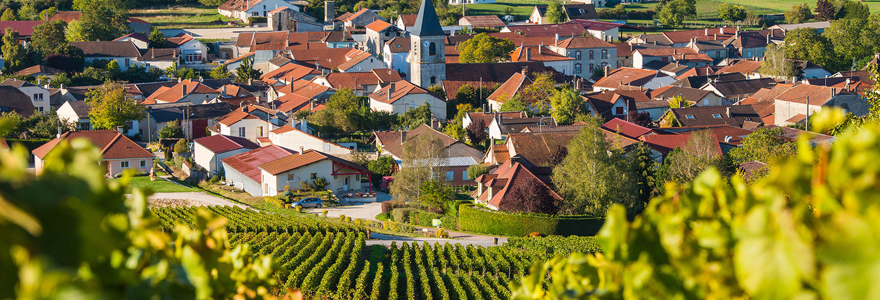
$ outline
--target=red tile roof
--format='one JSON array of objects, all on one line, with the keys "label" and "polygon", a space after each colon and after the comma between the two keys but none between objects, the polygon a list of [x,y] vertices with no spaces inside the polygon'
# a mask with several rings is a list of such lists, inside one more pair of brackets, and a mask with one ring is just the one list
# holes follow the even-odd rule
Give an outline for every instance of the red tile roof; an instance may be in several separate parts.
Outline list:
[{"label": "red tile roof", "polygon": [[378,59],[371,54],[367,52],[361,50],[355,49],[351,49],[346,55],[346,61],[341,64],[337,67],[340,70],[345,71],[349,70],[358,64],[364,61],[369,58]]},{"label": "red tile roof", "polygon": [[220,91],[211,88],[197,81],[191,80],[184,80],[169,88],[165,87],[162,87],[151,95],[142,103],[147,104],[159,103],[157,101],[172,103],[176,102],[189,95],[196,94],[216,94]]},{"label": "red tile roof", "polygon": [[807,99],[809,99],[809,105],[821,106],[823,105],[841,93],[841,90],[830,87],[811,85],[802,84],[791,88],[778,95],[775,100],[780,101],[785,101],[797,103],[806,103]]},{"label": "red tile roof", "polygon": [[[483,195],[474,195],[479,199],[501,209],[505,209],[505,199],[515,188],[531,185],[537,185],[544,193],[548,193],[554,198],[561,200],[563,198],[546,184],[543,179],[528,169],[537,169],[541,167],[536,167],[528,163],[530,167],[526,167],[525,162],[515,161],[508,159],[492,173],[481,176],[477,180],[487,185],[492,187],[494,195],[489,199],[488,188],[485,187]],[[524,160],[524,158],[518,158]]]},{"label": "red tile roof", "polygon": [[[440,98],[424,89],[409,82],[404,80],[396,82],[377,90],[369,96],[372,99],[386,103],[393,103],[402,98],[408,95],[417,94],[429,94],[441,100],[446,101]],[[393,91],[390,90],[393,86]]]},{"label": "red tile roof", "polygon": [[17,76],[22,76],[40,74],[58,74],[64,72],[64,71],[54,68],[43,65],[35,65],[30,67],[23,69],[14,73]]},{"label": "red tile roof", "polygon": [[651,129],[629,122],[622,120],[618,118],[614,118],[601,126],[603,128],[610,131],[618,133],[622,135],[630,138],[637,139],[641,136],[653,132]]},{"label": "red tile roof", "polygon": [[515,73],[503,84],[487,97],[488,100],[492,100],[498,102],[505,102],[511,99],[521,90],[532,84],[533,82],[529,77],[522,73]]},{"label": "red tile roof", "polygon": [[762,62],[747,60],[741,60],[733,64],[726,66],[717,71],[720,73],[733,73],[752,74],[757,73],[760,68],[761,68]]},{"label": "red tile roof", "polygon": [[612,48],[616,47],[615,45],[604,41],[595,37],[591,36],[585,37],[580,36],[578,37],[573,37],[566,39],[558,41],[556,45],[557,47],[566,48]]},{"label": "red tile roof", "polygon": [[252,149],[256,149],[260,147],[246,138],[222,135],[213,135],[211,136],[205,137],[194,140],[194,142],[199,144],[216,154],[222,153],[243,148]]},{"label": "red tile roof", "polygon": [[366,29],[371,30],[375,32],[379,32],[387,28],[392,26],[393,25],[389,23],[381,20],[377,20],[365,26]]},{"label": "red tile roof", "polygon": [[256,182],[261,183],[260,173],[261,173],[259,166],[262,164],[297,153],[296,151],[291,150],[275,145],[270,145],[229,157],[221,160],[222,162],[227,164],[230,168],[234,169]]},{"label": "red tile roof", "polygon": [[545,132],[523,133],[508,133],[508,148],[513,147],[512,153],[519,155],[538,166],[544,166],[549,165],[550,159],[562,149],[567,147],[570,141],[577,136],[578,132]]},{"label": "red tile roof", "polygon": [[406,27],[410,27],[415,26],[415,23],[418,15],[416,14],[405,14],[403,15],[399,15],[399,18],[403,18],[403,22]]},{"label": "red tile roof", "polygon": [[684,54],[697,54],[696,50],[686,47],[680,47],[678,48],[652,48],[636,49],[633,53],[637,52],[644,56],[674,56]]},{"label": "red tile roof", "polygon": [[573,60],[575,59],[554,52],[543,46],[520,46],[511,53],[510,61],[515,62],[525,62],[536,61],[540,62],[559,61]]},{"label": "red tile roof", "polygon": [[[275,175],[292,170],[318,162],[326,160],[331,160],[336,163],[341,165],[350,170],[364,174],[370,174],[371,172],[367,169],[357,164],[334,156],[310,149],[300,154],[295,154],[287,156],[261,164],[259,167],[269,173]],[[340,171],[348,173],[346,170],[334,170],[335,173]]]},{"label": "red tile roof", "polygon": [[91,142],[95,147],[100,148],[103,159],[149,158],[154,158],[153,154],[137,144],[117,131],[113,130],[95,130],[91,131],[72,131],[65,133],[32,151],[34,155],[43,160],[47,154],[62,140],[71,140],[83,138]]},{"label": "red tile roof", "polygon": [[[680,134],[668,134],[646,135],[639,138],[646,143],[649,147],[662,153],[664,156],[676,148],[679,148],[684,151],[687,151],[687,146],[692,135],[688,132]],[[715,153],[718,157],[722,155],[722,151],[718,142],[717,136],[713,135],[710,136],[715,142]]]},{"label": "red tile roof", "polygon": [[507,28],[512,32],[528,37],[555,37],[557,34],[561,37],[581,36],[583,33],[587,32],[585,28],[579,24],[573,23],[567,24],[557,24],[535,25],[522,25],[508,26]]},{"label": "red tile roof", "polygon": [[322,73],[316,69],[295,64],[286,64],[276,69],[261,76],[262,80],[271,79],[282,80],[288,82],[295,81],[301,79],[306,76],[311,75],[319,75]]},{"label": "red tile roof", "polygon": [[612,88],[616,88],[622,85],[640,86],[646,83],[655,77],[667,76],[658,71],[638,69],[621,67],[612,71],[606,76],[597,81],[593,86]]},{"label": "red tile roof", "polygon": [[280,103],[275,106],[276,110],[284,112],[288,112],[297,111],[308,105],[311,99],[296,94],[290,93],[276,99],[276,102]]},{"label": "red tile roof", "polygon": [[762,119],[765,124],[775,124],[775,98],[792,87],[791,85],[783,84],[778,84],[771,89],[762,89],[739,103],[742,105],[751,105]]},{"label": "red tile roof", "polygon": [[364,90],[366,86],[373,85],[379,85],[380,82],[378,77],[372,72],[346,72],[342,73],[330,73],[325,78],[330,85],[335,89],[348,88],[352,90]]},{"label": "red tile roof", "polygon": [[503,27],[507,25],[496,15],[481,15],[479,16],[468,16],[462,17],[459,21],[459,25],[469,25],[475,27]]},{"label": "red tile roof", "polygon": [[316,68],[316,64],[323,68],[330,68],[328,69],[336,68],[347,61],[346,56],[351,49],[349,48],[331,48],[329,49],[318,49],[296,50],[290,50],[292,57],[298,64],[312,68]]}]

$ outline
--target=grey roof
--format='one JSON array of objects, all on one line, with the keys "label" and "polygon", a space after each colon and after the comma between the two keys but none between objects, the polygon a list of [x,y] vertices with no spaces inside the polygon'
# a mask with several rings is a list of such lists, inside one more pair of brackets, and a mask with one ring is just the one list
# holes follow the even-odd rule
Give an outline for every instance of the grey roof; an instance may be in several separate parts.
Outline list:
[{"label": "grey roof", "polygon": [[268,61],[271,64],[275,66],[280,67],[287,64],[288,63],[292,62],[293,60],[287,57],[283,56],[278,56],[274,58],[273,58]]},{"label": "grey roof", "polygon": [[711,81],[721,82],[730,81],[741,80],[745,80],[746,76],[741,73],[728,73],[724,74],[711,75],[697,76],[692,76],[678,80],[670,85],[674,86],[696,88],[701,88],[707,83]]},{"label": "grey roof", "polygon": [[755,79],[720,82],[711,82],[706,85],[712,86],[725,97],[740,95],[752,94],[763,88],[772,88],[777,82],[771,78],[758,78],[760,79]]},{"label": "grey roof", "polygon": [[24,117],[29,117],[33,115],[34,111],[34,106],[32,101],[29,96],[20,91],[18,88],[11,86],[0,86],[0,113],[14,111],[18,114]]},{"label": "grey roof", "polygon": [[74,46],[83,50],[85,57],[131,57],[141,59],[141,53],[133,43],[129,41],[87,41],[85,42],[70,42],[70,45]]},{"label": "grey roof", "polygon": [[772,27],[777,27],[782,29],[786,31],[789,31],[794,29],[805,28],[822,29],[830,27],[830,21],[825,21],[821,22],[813,22],[793,24],[777,24]]},{"label": "grey roof", "polygon": [[728,125],[741,128],[746,121],[755,122],[760,122],[761,118],[751,105],[736,105],[732,106],[708,106],[680,108],[674,108],[669,111],[674,114],[676,118],[683,127],[697,126]]},{"label": "grey roof", "polygon": [[25,86],[24,87],[36,86],[35,85],[27,81],[25,81],[13,78],[8,78],[0,82],[0,86],[10,86],[18,88]]},{"label": "grey roof", "polygon": [[91,107],[87,105],[85,101],[69,101],[65,102],[68,103],[74,111],[79,118],[88,118]]},{"label": "grey roof", "polygon": [[412,36],[445,36],[445,33],[442,29],[432,1],[422,0],[421,6],[418,13],[415,25],[413,27],[410,31]]},{"label": "grey roof", "polygon": [[501,118],[500,130],[502,134],[520,132],[527,127],[539,128],[548,127],[553,127],[557,126],[555,118],[551,117],[534,117],[530,118]]}]

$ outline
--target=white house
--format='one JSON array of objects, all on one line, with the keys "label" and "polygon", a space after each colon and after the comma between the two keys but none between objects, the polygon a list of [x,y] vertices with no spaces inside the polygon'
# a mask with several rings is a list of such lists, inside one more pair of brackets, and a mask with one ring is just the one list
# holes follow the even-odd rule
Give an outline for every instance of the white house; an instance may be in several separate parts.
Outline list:
[{"label": "white house", "polygon": [[222,135],[214,135],[194,140],[194,160],[197,165],[206,169],[210,175],[219,174],[223,174],[224,169],[221,161],[226,158],[240,154],[249,151],[260,148],[257,144],[250,141],[244,138]]},{"label": "white house", "polygon": [[398,72],[404,79],[406,74],[410,69],[410,63],[406,60],[411,48],[410,43],[410,38],[399,37],[390,40],[385,43],[383,53],[383,59],[388,67],[389,68]]},{"label": "white house", "polygon": [[223,170],[226,183],[239,189],[243,190],[253,196],[259,196],[263,195],[261,185],[262,183],[260,165],[264,163],[298,153],[292,150],[286,149],[276,145],[271,145],[231,156],[221,160]]},{"label": "white house", "polygon": [[47,112],[51,109],[50,102],[50,90],[46,88],[36,85],[26,81],[10,78],[8,78],[1,83],[0,86],[11,86],[16,88],[31,98],[35,111]]},{"label": "white house", "polygon": [[60,121],[67,124],[73,123],[76,130],[90,130],[91,127],[89,115],[90,107],[83,101],[66,101],[57,111],[57,115]]},{"label": "white house", "polygon": [[134,32],[121,37],[112,41],[129,41],[133,43],[136,47],[140,49],[145,50],[150,48],[150,42],[149,37],[145,35],[140,33]]},{"label": "white house", "polygon": [[268,140],[268,135],[269,131],[277,129],[284,125],[286,121],[278,116],[275,112],[263,107],[254,105],[247,105],[233,111],[217,120],[218,124],[211,128],[212,135],[221,134],[246,138],[252,142],[259,143],[261,138]]},{"label": "white house", "polygon": [[218,7],[218,13],[224,16],[244,20],[242,21],[247,21],[249,17],[268,17],[268,12],[280,7],[286,7],[294,11],[300,11],[299,7],[283,0],[229,0]]},{"label": "white house", "polygon": [[396,82],[391,82],[386,86],[377,90],[369,96],[370,100],[370,109],[377,111],[386,111],[397,114],[402,115],[407,111],[418,107],[426,103],[430,106],[432,114],[437,118],[441,120],[446,120],[446,101],[422,88],[408,81],[403,80]]},{"label": "white house", "polygon": [[107,174],[113,176],[119,174],[128,169],[133,169],[140,173],[148,173],[153,166],[154,154],[148,151],[117,131],[113,130],[98,130],[92,131],[88,130],[86,131],[70,131],[46,143],[32,151],[34,158],[34,165],[36,174],[40,174],[45,164],[44,160],[59,142],[63,140],[85,139],[92,143],[96,148],[100,150],[102,156],[101,165],[107,170]]},{"label": "white house", "polygon": [[304,150],[303,152],[276,159],[259,165],[263,196],[274,196],[284,191],[285,186],[290,186],[297,189],[302,182],[313,183],[318,178],[323,178],[327,184],[323,189],[339,192],[347,192],[353,190],[361,190],[361,178],[370,176],[371,172],[365,168],[352,162],[314,150]]},{"label": "white house", "polygon": [[370,53],[356,49],[351,49],[345,56],[346,61],[337,67],[342,72],[368,72],[374,69],[381,69],[386,68],[386,64],[381,58],[381,56],[375,56]]},{"label": "white house", "polygon": [[[286,125],[270,132],[269,137],[272,144],[281,146],[290,149],[316,150],[325,153],[333,155],[347,155],[352,153],[352,150],[348,148],[335,143],[331,142],[325,140],[307,133],[305,131]],[[300,126],[306,127],[308,122],[301,122]]]},{"label": "white house", "polygon": [[185,64],[199,64],[207,61],[208,47],[201,42],[189,34],[181,33],[174,37],[166,38],[166,48],[175,48],[180,50],[180,56],[182,57]]}]

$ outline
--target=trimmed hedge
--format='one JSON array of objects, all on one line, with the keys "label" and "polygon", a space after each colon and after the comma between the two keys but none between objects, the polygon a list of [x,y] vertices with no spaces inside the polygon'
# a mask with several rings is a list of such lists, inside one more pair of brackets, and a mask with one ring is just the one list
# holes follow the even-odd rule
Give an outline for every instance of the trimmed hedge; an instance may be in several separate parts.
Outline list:
[{"label": "trimmed hedge", "polygon": [[458,225],[458,218],[453,216],[444,216],[440,218],[441,220],[441,228],[445,229],[454,230],[459,230]]},{"label": "trimmed hedge", "polygon": [[409,222],[419,226],[432,227],[433,223],[433,219],[439,219],[443,216],[437,213],[417,210],[409,211]]},{"label": "trimmed hedge", "polygon": [[534,231],[544,235],[555,235],[568,236],[572,235],[583,236],[591,236],[596,234],[604,223],[604,219],[585,216],[557,216],[537,214],[514,214],[497,211],[490,211],[477,208],[472,205],[460,205],[459,210],[458,224],[462,230],[488,234],[511,236],[527,236]]}]

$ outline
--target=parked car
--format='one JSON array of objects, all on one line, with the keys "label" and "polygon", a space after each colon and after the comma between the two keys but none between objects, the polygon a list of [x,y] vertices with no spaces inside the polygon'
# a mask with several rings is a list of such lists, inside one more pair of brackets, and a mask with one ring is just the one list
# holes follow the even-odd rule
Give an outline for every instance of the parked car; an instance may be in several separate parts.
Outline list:
[{"label": "parked car", "polygon": [[291,204],[291,206],[295,208],[295,207],[299,206],[305,208],[321,208],[322,206],[322,201],[318,198],[311,197],[309,198],[304,198],[297,201]]}]

